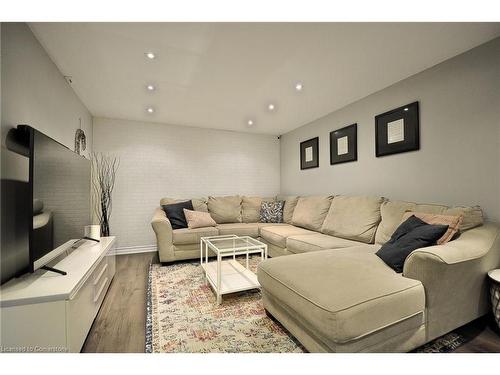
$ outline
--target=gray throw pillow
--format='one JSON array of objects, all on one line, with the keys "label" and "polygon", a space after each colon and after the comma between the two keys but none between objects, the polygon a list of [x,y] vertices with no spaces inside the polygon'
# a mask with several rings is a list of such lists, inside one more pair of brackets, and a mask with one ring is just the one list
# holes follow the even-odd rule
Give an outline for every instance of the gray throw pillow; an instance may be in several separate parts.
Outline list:
[{"label": "gray throw pillow", "polygon": [[283,223],[283,211],[284,201],[268,202],[263,201],[261,204],[260,218],[260,222],[267,223]]}]

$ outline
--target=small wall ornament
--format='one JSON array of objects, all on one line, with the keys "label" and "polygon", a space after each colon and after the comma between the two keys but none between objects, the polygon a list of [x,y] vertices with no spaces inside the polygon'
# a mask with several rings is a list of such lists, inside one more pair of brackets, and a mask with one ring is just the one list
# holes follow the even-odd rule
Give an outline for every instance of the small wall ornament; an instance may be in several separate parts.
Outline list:
[{"label": "small wall ornament", "polygon": [[84,132],[81,128],[81,117],[79,120],[80,124],[79,129],[76,130],[75,135],[75,152],[79,155],[81,155],[81,151],[85,151],[86,149],[86,136]]}]

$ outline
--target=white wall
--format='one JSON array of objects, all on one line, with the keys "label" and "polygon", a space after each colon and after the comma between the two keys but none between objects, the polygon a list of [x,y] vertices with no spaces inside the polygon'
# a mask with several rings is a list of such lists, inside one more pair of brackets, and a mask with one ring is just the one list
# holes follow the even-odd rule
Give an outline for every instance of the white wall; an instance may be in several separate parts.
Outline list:
[{"label": "white wall", "polygon": [[[500,221],[500,37],[492,41],[438,65],[286,134],[281,137],[281,193],[286,194],[367,194],[385,196],[392,199],[397,199],[448,204],[480,204],[491,219]],[[420,104],[421,149],[419,151],[375,158],[375,133],[374,116],[386,111],[418,100]],[[330,166],[329,161],[329,132],[353,123],[358,123],[358,161]],[[299,142],[319,135],[320,167],[313,169],[300,171]]]},{"label": "white wall", "polygon": [[16,230],[20,207],[26,201],[29,167],[27,158],[10,151],[6,147],[5,141],[8,131],[20,124],[28,124],[39,130],[70,148],[74,149],[74,135],[81,119],[83,128],[87,136],[87,156],[92,146],[92,118],[90,113],[77,96],[25,23],[1,23],[1,172],[3,192],[1,214],[2,222],[1,271],[2,281],[27,266],[28,242],[22,231]]},{"label": "white wall", "polygon": [[82,122],[82,128],[87,136],[87,149],[83,154],[88,155],[92,147],[92,116],[86,107],[79,99],[71,87],[25,23],[2,23],[2,47],[1,51],[2,77],[2,96],[1,100],[2,112],[1,118],[2,132],[2,148],[4,145],[6,132],[19,124],[27,124],[32,126],[70,148],[74,150],[74,135],[79,126],[79,118]]},{"label": "white wall", "polygon": [[188,198],[212,195],[216,196],[233,194],[267,196],[276,195],[280,189],[280,169],[279,142],[276,136],[244,133],[153,123],[147,123],[112,119],[94,118],[94,151],[119,156],[120,162],[113,199],[113,210],[110,224],[112,233],[118,236],[118,247],[151,246],[156,243],[150,222],[154,209],[159,206],[159,200],[164,197]]}]

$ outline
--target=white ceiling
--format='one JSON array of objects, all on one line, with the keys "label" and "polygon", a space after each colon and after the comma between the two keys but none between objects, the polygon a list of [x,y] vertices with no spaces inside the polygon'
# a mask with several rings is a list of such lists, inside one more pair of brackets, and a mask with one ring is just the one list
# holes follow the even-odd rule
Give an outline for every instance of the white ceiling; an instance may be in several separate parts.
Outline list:
[{"label": "white ceiling", "polygon": [[[500,23],[30,23],[32,30],[63,74],[73,77],[73,88],[94,116],[273,134],[278,135],[289,131],[500,35]],[[149,61],[143,54],[152,50],[158,57]],[[157,90],[150,94],[145,87],[149,83],[156,84]],[[293,88],[298,81],[303,82],[304,90],[299,93]],[[266,109],[269,102],[275,103],[277,110],[271,113]],[[255,119],[252,129],[246,126],[247,119]],[[151,105],[156,113],[148,114],[145,109]]]}]

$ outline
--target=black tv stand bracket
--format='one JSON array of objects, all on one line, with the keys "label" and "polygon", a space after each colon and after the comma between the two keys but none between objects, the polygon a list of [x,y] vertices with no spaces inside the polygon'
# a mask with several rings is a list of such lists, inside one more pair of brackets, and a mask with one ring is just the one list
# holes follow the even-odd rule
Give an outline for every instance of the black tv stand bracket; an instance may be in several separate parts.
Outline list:
[{"label": "black tv stand bracket", "polygon": [[67,272],[57,269],[47,266],[42,266],[41,269],[48,271],[54,272],[62,275],[67,275]]}]

